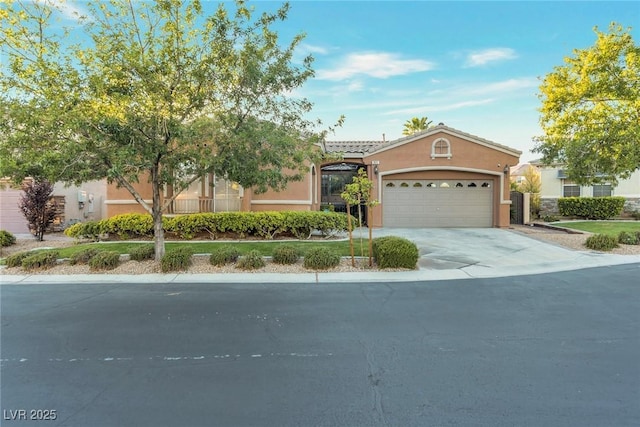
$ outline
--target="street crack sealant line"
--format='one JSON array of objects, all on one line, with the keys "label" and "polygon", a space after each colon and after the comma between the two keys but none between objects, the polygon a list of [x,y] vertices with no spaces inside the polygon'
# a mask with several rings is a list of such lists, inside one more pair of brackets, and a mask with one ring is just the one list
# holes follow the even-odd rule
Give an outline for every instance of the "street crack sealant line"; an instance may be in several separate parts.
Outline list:
[{"label": "street crack sealant line", "polygon": [[268,353],[253,353],[249,355],[235,354],[190,355],[184,356],[164,356],[136,357],[117,357],[113,356],[105,357],[52,358],[44,359],[14,358],[6,358],[0,359],[0,364],[16,364],[18,365],[32,363],[68,363],[95,362],[152,361],[166,362],[187,361],[220,360],[254,359],[265,358],[313,358],[330,357],[334,355],[333,353],[281,352],[270,352]]}]

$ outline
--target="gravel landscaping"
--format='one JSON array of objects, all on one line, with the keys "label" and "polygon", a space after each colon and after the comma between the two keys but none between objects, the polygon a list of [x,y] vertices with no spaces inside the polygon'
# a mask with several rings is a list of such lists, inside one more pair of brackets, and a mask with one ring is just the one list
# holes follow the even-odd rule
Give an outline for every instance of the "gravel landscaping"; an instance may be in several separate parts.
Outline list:
[{"label": "gravel landscaping", "polygon": [[[134,261],[124,261],[114,270],[102,271],[91,271],[87,265],[79,265],[71,266],[66,262],[47,270],[27,273],[20,268],[0,268],[0,274],[50,274],[54,275],[67,274],[143,274],[160,273],[159,266],[153,261],[138,262]],[[571,234],[561,231],[539,227],[527,226],[513,226],[509,229],[513,232],[524,234],[532,238],[552,243],[578,251],[591,251],[583,245],[589,233]],[[264,268],[252,271],[241,270],[232,265],[221,267],[215,267],[209,264],[208,256],[194,256],[193,265],[189,268],[188,273],[285,273],[292,274],[307,273],[311,271],[304,268],[301,261],[293,265],[280,265],[268,262]],[[45,235],[45,242],[38,242],[27,236],[18,236],[17,243],[13,246],[2,248],[0,256],[5,257],[13,253],[40,248],[54,248],[72,246],[75,242],[60,233]],[[356,267],[352,267],[349,259],[343,259],[340,265],[330,271],[337,272],[363,272],[376,270],[375,266],[370,269],[367,260],[358,260]],[[622,245],[607,253],[623,255],[640,255],[640,245]]]}]

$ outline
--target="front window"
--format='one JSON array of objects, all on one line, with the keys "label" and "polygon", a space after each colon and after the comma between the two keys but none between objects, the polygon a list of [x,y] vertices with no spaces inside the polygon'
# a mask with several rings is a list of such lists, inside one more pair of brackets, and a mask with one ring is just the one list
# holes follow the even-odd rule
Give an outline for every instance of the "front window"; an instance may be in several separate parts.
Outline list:
[{"label": "front window", "polygon": [[568,180],[565,180],[563,184],[563,197],[580,197],[580,186],[579,186],[573,182]]},{"label": "front window", "polygon": [[612,188],[611,184],[596,184],[598,185],[593,185],[593,197],[607,197],[612,196]]}]

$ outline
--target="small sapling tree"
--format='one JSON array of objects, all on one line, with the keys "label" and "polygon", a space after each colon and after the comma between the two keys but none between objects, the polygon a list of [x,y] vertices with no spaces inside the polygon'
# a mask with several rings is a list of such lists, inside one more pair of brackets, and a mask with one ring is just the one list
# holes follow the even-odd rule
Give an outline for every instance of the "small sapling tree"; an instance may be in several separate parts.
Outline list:
[{"label": "small sapling tree", "polygon": [[46,180],[34,180],[25,183],[22,188],[24,192],[19,202],[19,207],[27,221],[31,232],[38,241],[43,241],[45,231],[54,221],[56,210],[55,202],[52,198],[53,190],[53,186]]},{"label": "small sapling tree", "polygon": [[[369,236],[369,266],[372,265],[372,208],[378,204],[377,200],[372,199],[371,192],[373,188],[373,183],[368,177],[365,169],[359,169],[357,175],[352,178],[352,183],[346,185],[344,192],[341,193],[341,198],[347,203],[347,211],[350,219],[350,206],[354,205],[358,205],[358,221],[361,226],[362,222],[362,213],[361,206],[363,204],[369,208],[369,218],[368,222]],[[352,266],[356,266],[354,258],[351,225],[349,220],[349,229],[350,247],[352,262]],[[361,257],[364,255],[362,235],[360,241]]]}]

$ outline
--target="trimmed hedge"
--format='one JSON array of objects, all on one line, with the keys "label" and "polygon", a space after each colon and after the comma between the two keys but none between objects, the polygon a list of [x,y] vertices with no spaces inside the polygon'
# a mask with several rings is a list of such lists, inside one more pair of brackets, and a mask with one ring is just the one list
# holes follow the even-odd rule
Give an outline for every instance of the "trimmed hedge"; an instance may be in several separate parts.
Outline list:
[{"label": "trimmed hedge", "polygon": [[[347,231],[347,216],[343,213],[312,211],[277,211],[275,212],[224,212],[181,215],[163,218],[163,225],[165,232],[178,238],[188,240],[192,239],[199,235],[205,234],[214,240],[221,235],[230,233],[241,238],[250,237],[265,239],[272,239],[278,236],[290,236],[300,239],[308,239],[313,231],[318,231],[325,236]],[[87,238],[95,241],[106,234],[125,240],[132,238],[153,238],[153,222],[150,214],[123,214],[99,221],[91,221],[74,224],[65,230],[65,235],[76,238]]]},{"label": "trimmed hedge", "polygon": [[286,265],[294,264],[298,261],[300,257],[300,253],[298,249],[294,246],[285,244],[277,247],[273,250],[272,257],[272,261],[277,264]]},{"label": "trimmed hedge", "polygon": [[577,217],[596,220],[601,220],[608,219],[621,215],[625,201],[624,197],[615,196],[610,197],[568,197],[558,199],[558,205],[560,216]]},{"label": "trimmed hedge", "polygon": [[83,250],[74,254],[70,258],[70,265],[82,264],[86,264],[90,263],[91,259],[95,257],[99,253],[103,251],[96,248],[87,248]]},{"label": "trimmed hedge", "polygon": [[221,266],[234,263],[238,260],[240,253],[238,249],[232,246],[224,246],[217,249],[210,254],[210,264],[214,266]]},{"label": "trimmed hedge", "polygon": [[398,268],[415,269],[419,258],[419,251],[416,244],[404,238],[393,236],[385,236],[373,239],[372,246],[373,256],[378,267],[382,269],[389,268]]},{"label": "trimmed hedge", "polygon": [[5,247],[10,246],[16,243],[16,237],[11,233],[5,230],[0,230],[0,246]]},{"label": "trimmed hedge", "polygon": [[131,250],[129,254],[131,260],[136,261],[140,261],[151,260],[155,258],[155,248],[154,244],[140,244],[140,245]]},{"label": "trimmed hedge", "polygon": [[252,270],[259,269],[265,266],[266,264],[260,252],[256,250],[251,250],[237,262],[237,268],[244,270]]},{"label": "trimmed hedge", "polygon": [[47,269],[56,265],[59,252],[55,251],[38,251],[26,257],[22,260],[22,267],[26,270]]},{"label": "trimmed hedge", "polygon": [[608,251],[618,247],[618,237],[605,234],[596,234],[590,236],[586,239],[585,246],[590,249]]},{"label": "trimmed hedge", "polygon": [[171,251],[167,251],[161,259],[161,272],[178,271],[183,271],[187,270],[192,263],[193,252],[190,248],[186,247],[180,247]]},{"label": "trimmed hedge", "polygon": [[22,265],[22,261],[26,258],[34,254],[36,252],[30,251],[23,251],[25,252],[21,252],[15,253],[9,256],[5,259],[6,266],[9,268],[21,267]]},{"label": "trimmed hedge", "polygon": [[326,270],[339,266],[341,258],[339,255],[328,248],[324,247],[317,247],[315,248],[311,248],[304,256],[303,264],[305,268],[315,270]]},{"label": "trimmed hedge", "polygon": [[640,245],[640,231],[632,232],[621,231],[618,235],[618,243],[628,245]]},{"label": "trimmed hedge", "polygon": [[91,270],[110,270],[116,268],[120,263],[120,254],[115,251],[101,251],[91,258],[88,262]]}]

